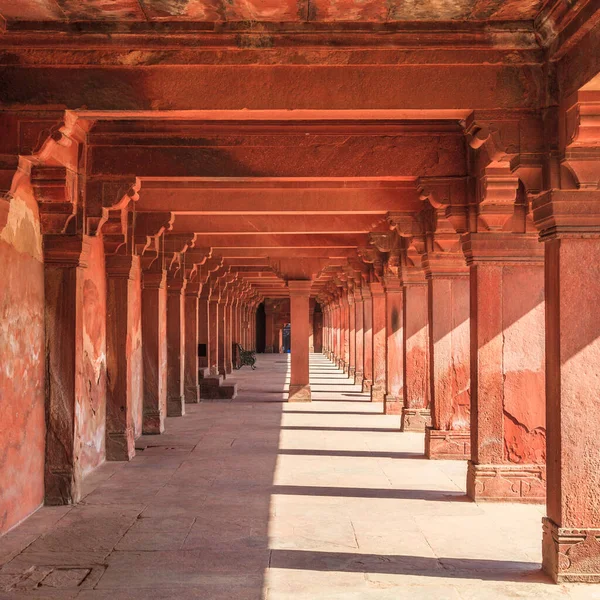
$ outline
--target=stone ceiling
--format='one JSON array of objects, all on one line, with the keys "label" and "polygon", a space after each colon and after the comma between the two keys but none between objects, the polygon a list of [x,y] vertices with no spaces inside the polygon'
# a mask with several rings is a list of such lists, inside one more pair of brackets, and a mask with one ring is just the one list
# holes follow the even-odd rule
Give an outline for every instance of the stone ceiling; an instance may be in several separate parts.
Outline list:
[{"label": "stone ceiling", "polygon": [[420,21],[433,22],[456,21],[533,21],[552,0],[17,0],[0,0],[0,13],[6,21],[63,22],[92,21],[185,21],[208,22],[227,21],[336,22],[405,22]]}]

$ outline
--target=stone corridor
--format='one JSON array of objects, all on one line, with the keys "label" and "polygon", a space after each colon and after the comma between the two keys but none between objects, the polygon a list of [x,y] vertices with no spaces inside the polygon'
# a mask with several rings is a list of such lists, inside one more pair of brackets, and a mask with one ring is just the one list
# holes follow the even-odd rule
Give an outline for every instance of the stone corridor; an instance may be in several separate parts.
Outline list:
[{"label": "stone corridor", "polygon": [[289,355],[260,355],[256,372],[245,368],[235,374],[239,394],[235,399],[190,405],[185,419],[170,418],[163,436],[144,436],[136,442],[137,456],[129,463],[105,463],[86,480],[83,501],[75,506],[44,507],[3,538],[0,544],[0,597],[96,600],[188,599],[225,600],[409,599],[462,600],[497,598],[600,599],[600,589],[574,585],[554,585],[541,572],[540,523],[545,507],[534,505],[472,503],[465,498],[465,461],[424,461],[422,433],[398,433],[400,415],[381,415],[382,408],[321,354],[310,355],[312,403],[285,403],[289,381]]}]

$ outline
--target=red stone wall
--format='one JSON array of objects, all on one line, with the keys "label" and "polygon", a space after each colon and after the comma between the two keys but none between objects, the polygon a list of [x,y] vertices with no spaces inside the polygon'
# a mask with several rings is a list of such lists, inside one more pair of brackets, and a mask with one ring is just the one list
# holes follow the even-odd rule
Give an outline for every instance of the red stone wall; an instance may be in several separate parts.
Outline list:
[{"label": "red stone wall", "polygon": [[82,474],[87,474],[104,461],[105,454],[106,406],[106,280],[103,242],[101,238],[90,238],[90,250],[89,261],[83,277],[83,352],[77,374],[76,439],[81,444],[80,463]]},{"label": "red stone wall", "polygon": [[143,401],[143,371],[141,309],[141,271],[137,270],[135,276],[129,283],[130,288],[129,292],[128,319],[129,328],[127,342],[127,353],[130,358],[129,364],[128,383],[130,387],[129,393],[132,400],[132,418],[135,438],[139,437],[142,433]]},{"label": "red stone wall", "polygon": [[6,225],[0,232],[0,492],[0,535],[23,519],[42,504],[44,496],[44,461],[45,439],[44,386],[44,279],[41,239],[37,204],[24,193],[12,199]]}]

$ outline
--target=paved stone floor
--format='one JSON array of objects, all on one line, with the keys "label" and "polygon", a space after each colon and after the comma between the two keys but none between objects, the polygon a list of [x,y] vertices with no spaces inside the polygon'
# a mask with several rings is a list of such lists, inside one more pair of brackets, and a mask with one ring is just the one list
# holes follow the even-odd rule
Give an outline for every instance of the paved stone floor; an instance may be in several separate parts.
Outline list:
[{"label": "paved stone floor", "polygon": [[240,392],[237,400],[189,406],[186,418],[168,419],[166,435],[140,438],[137,456],[131,463],[105,464],[87,480],[85,500],[75,507],[45,507],[0,540],[0,598],[50,598],[92,600],[193,599],[236,600],[399,599],[466,600],[495,598],[600,599],[600,586],[554,586],[540,573],[541,506],[474,504],[464,499],[465,463],[452,461],[427,461],[422,457],[423,435],[398,432],[399,417],[386,416],[321,355],[311,356],[312,404],[283,404],[288,364],[286,355],[259,356],[258,370],[235,373]]}]

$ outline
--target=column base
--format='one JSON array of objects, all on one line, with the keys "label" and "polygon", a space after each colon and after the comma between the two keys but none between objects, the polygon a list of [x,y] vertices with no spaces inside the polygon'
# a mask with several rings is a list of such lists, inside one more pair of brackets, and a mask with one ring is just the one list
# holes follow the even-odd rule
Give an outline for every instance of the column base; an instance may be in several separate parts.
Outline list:
[{"label": "column base", "polygon": [[185,404],[195,404],[200,402],[200,387],[199,385],[195,388],[187,388],[185,391]]},{"label": "column base", "polygon": [[470,432],[462,430],[436,430],[431,427],[426,427],[425,434],[425,456],[429,459],[458,460],[470,460]]},{"label": "column base", "polygon": [[426,427],[431,425],[431,416],[430,409],[418,408],[408,408],[404,407],[402,411],[401,431],[406,432],[425,432]]},{"label": "column base", "polygon": [[350,379],[354,379],[355,377],[355,367],[350,366],[348,370],[348,374]]},{"label": "column base", "polygon": [[355,384],[356,385],[360,385],[362,390],[364,381],[364,377],[362,372],[356,371],[354,376]]},{"label": "column base", "polygon": [[273,346],[265,346],[264,354],[265,353],[273,353],[274,351]]},{"label": "column base", "polygon": [[379,384],[373,383],[370,390],[371,394],[371,402],[384,403],[386,394],[385,392],[385,388]]},{"label": "column base", "polygon": [[167,403],[167,417],[177,417],[185,415],[185,396],[178,396],[180,397],[168,398]]},{"label": "column base", "polygon": [[549,517],[543,517],[543,560],[542,569],[557,583],[567,583],[571,582],[584,583],[600,583],[600,528],[559,528]]},{"label": "column base", "polygon": [[546,498],[545,486],[546,482],[546,470],[544,465],[496,464],[475,464],[469,460],[467,476],[467,495],[476,502],[483,501],[532,503],[544,503]]},{"label": "column base", "polygon": [[365,393],[371,392],[372,386],[372,380],[368,379],[363,379],[362,386],[362,392]]},{"label": "column base", "polygon": [[389,394],[386,394],[384,398],[384,414],[389,415],[401,415],[403,412],[403,398]]},{"label": "column base", "polygon": [[106,437],[106,461],[129,461],[133,459],[135,455],[135,442],[133,428],[128,426],[125,431],[115,432],[109,432]]},{"label": "column base", "polygon": [[289,389],[288,402],[311,402],[311,390],[310,385],[290,385]]},{"label": "column base", "polygon": [[51,506],[59,506],[63,505],[76,504],[80,501],[82,484],[81,477],[79,470],[71,468],[65,469],[50,469],[46,466],[45,473],[45,493],[44,504]]},{"label": "column base", "polygon": [[145,412],[143,416],[142,431],[143,435],[150,435],[163,434],[165,427],[165,415],[160,411],[156,412]]}]

